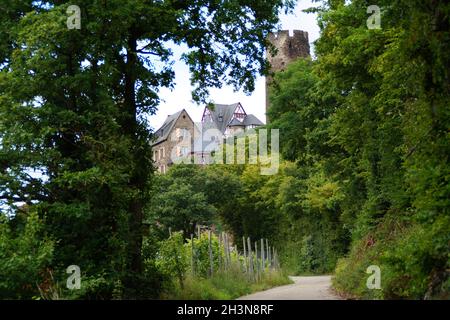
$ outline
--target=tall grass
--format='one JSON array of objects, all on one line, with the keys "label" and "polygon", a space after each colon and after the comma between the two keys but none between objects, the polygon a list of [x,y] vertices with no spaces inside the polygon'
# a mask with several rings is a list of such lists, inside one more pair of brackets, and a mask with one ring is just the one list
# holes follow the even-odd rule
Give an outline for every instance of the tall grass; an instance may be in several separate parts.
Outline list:
[{"label": "tall grass", "polygon": [[193,276],[187,276],[183,284],[183,288],[177,284],[171,285],[169,291],[164,292],[162,298],[167,299],[194,300],[223,300],[234,299],[247,294],[268,289],[273,287],[291,283],[290,279],[280,271],[274,270],[270,270],[265,272],[258,281],[251,280],[248,275],[244,273],[236,266],[232,266],[232,268],[226,271],[219,271],[208,278]]}]

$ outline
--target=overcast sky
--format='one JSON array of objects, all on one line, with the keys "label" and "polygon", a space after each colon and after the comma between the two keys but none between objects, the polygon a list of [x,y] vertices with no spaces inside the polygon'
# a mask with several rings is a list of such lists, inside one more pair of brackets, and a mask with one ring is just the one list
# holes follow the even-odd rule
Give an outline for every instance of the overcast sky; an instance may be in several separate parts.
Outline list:
[{"label": "overcast sky", "polygon": [[[177,61],[174,66],[176,76],[175,80],[176,84],[174,90],[162,89],[160,95],[162,101],[155,116],[150,117],[150,125],[155,130],[160,127],[168,115],[172,114],[184,108],[190,115],[195,123],[200,121],[204,107],[196,104],[192,101],[188,67],[178,59],[185,48],[179,47],[174,49],[174,56]],[[249,97],[242,92],[234,92],[232,87],[225,86],[221,89],[211,89],[210,94],[212,101],[219,104],[230,104],[240,102],[248,114],[255,114],[261,121],[265,122],[265,81],[264,77],[258,77],[256,83],[255,90]],[[308,31],[311,48],[313,48],[312,43],[319,37],[319,28],[316,22],[316,15],[311,13],[307,14],[301,11],[314,5],[308,0],[299,0],[296,8],[293,14],[281,16],[281,29],[291,31],[295,29]]]}]

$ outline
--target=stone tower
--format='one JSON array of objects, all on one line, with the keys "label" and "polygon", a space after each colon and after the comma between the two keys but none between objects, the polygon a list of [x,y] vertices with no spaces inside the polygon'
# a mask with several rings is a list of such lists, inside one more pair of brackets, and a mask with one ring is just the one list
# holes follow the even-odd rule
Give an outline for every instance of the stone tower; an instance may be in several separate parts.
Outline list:
[{"label": "stone tower", "polygon": [[[275,33],[270,33],[268,39],[278,50],[277,54],[273,57],[267,49],[267,58],[272,65],[271,72],[278,72],[283,70],[290,63],[299,58],[305,58],[310,56],[310,49],[308,37],[308,33],[304,31],[298,30],[293,30],[293,36],[290,35],[288,30],[283,30]],[[269,87],[272,81],[271,77],[266,77],[266,115],[269,107]],[[269,122],[268,117],[266,122]]]}]

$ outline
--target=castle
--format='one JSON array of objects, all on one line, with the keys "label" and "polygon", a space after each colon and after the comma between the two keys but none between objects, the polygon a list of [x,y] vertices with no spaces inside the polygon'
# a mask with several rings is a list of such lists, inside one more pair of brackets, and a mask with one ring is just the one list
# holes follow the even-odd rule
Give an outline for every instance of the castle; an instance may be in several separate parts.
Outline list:
[{"label": "castle", "polygon": [[[277,48],[277,52],[273,57],[269,49],[267,49],[266,54],[267,58],[271,65],[271,74],[278,72],[283,71],[287,65],[299,58],[306,58],[310,56],[310,48],[308,34],[306,31],[294,30],[292,37],[287,29],[281,31],[269,34],[268,41]],[[266,116],[270,105],[269,94],[270,87],[273,81],[273,77],[269,76],[266,79]]]},{"label": "castle", "polygon": [[[222,143],[223,139],[264,125],[255,115],[247,114],[240,102],[229,105],[217,104],[205,107],[200,124],[195,124],[185,109],[167,117],[164,123],[155,133],[155,138],[152,144],[153,152],[153,160],[158,171],[164,174],[173,163],[176,158],[191,157],[194,163],[209,163],[210,151]],[[272,55],[270,50],[266,50],[267,58],[271,65],[271,74],[282,71],[290,63],[299,58],[305,58],[310,56],[310,49],[307,32],[294,29],[292,37],[287,29],[278,32],[269,34],[268,41],[274,45],[277,50],[276,54]],[[270,87],[274,79],[269,75],[266,79],[266,115],[269,108],[269,93]],[[207,136],[205,141],[204,132],[212,128],[214,133]]]},{"label": "castle", "polygon": [[191,162],[199,164],[209,164],[211,160],[211,152],[217,149],[224,139],[244,133],[248,130],[256,128],[264,125],[254,114],[247,114],[240,102],[228,105],[218,104],[205,107],[202,118],[200,123],[195,123],[191,118],[185,109],[167,117],[164,123],[155,133],[155,138],[152,144],[153,152],[153,160],[158,171],[163,173],[179,159],[190,157]]}]

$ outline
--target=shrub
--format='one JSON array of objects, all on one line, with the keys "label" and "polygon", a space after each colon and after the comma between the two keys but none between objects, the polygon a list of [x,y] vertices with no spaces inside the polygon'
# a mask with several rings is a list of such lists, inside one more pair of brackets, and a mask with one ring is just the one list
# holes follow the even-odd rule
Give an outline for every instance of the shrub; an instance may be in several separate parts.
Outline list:
[{"label": "shrub", "polygon": [[[449,266],[448,251],[444,246],[448,243],[450,234],[448,217],[442,217],[429,226],[413,223],[396,224],[394,219],[387,217],[377,228],[374,232],[357,242],[353,247],[348,257],[339,260],[336,270],[336,275],[334,279],[334,286],[338,291],[349,294],[357,298],[370,299],[408,299],[441,298],[448,297],[450,290],[448,283],[448,271]],[[365,272],[368,265],[379,265],[381,272],[381,290],[371,290],[366,287],[366,282],[369,275]]]},{"label": "shrub", "polygon": [[53,251],[54,245],[53,241],[47,238],[43,232],[43,222],[34,211],[30,211],[25,218],[24,225],[12,226],[12,221],[0,214],[0,299],[30,299],[39,295],[39,287],[46,290],[46,282],[49,276],[49,267],[53,257]]},{"label": "shrub", "polygon": [[170,277],[168,278],[177,279],[180,286],[183,287],[183,283],[188,266],[188,260],[187,251],[184,245],[184,240],[182,232],[174,232],[167,240],[161,241],[160,246],[156,260],[156,266],[159,271],[164,275]]}]

